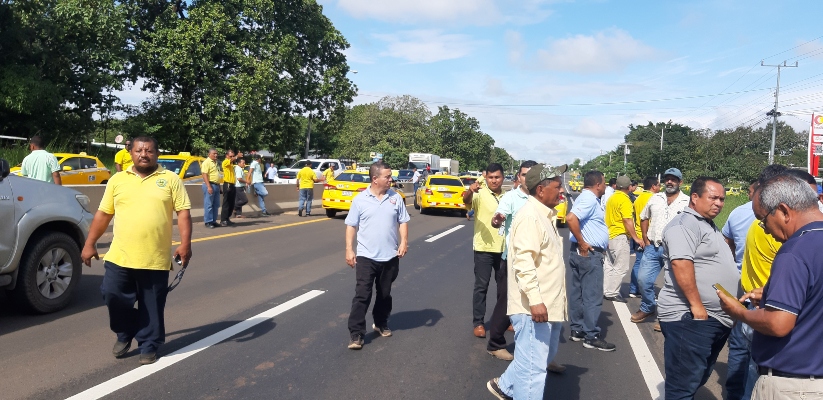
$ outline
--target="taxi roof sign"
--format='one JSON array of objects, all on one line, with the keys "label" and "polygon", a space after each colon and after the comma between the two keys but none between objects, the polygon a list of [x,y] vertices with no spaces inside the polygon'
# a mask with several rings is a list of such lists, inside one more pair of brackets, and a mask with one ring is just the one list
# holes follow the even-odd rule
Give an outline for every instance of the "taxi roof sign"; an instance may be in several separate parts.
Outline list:
[{"label": "taxi roof sign", "polygon": [[191,156],[191,153],[189,152],[181,152],[177,155],[182,156]]}]

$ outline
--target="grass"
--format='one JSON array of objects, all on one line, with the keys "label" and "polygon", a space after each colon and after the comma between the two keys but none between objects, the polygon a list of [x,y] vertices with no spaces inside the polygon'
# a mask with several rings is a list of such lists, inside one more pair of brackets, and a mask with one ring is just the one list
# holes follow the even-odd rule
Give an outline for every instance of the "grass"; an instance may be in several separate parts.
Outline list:
[{"label": "grass", "polygon": [[742,194],[740,195],[733,195],[727,196],[725,202],[723,210],[721,212],[714,220],[715,225],[719,228],[723,227],[729,215],[735,208],[748,202],[749,200],[747,194]]}]

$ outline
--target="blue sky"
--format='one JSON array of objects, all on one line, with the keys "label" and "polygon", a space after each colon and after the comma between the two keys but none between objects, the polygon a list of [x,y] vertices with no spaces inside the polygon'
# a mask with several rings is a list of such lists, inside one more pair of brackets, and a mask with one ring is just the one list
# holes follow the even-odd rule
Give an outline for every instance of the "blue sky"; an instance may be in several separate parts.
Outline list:
[{"label": "blue sky", "polygon": [[627,125],[670,120],[699,128],[717,129],[756,123],[773,106],[776,69],[758,66],[763,58],[767,64],[799,60],[800,68],[785,68],[781,75],[780,109],[784,120],[798,129],[808,128],[811,110],[823,111],[823,23],[819,1],[630,1],[454,0],[320,0],[325,13],[353,46],[346,52],[351,68],[359,72],[350,76],[360,89],[355,104],[373,102],[386,95],[412,95],[426,102],[434,112],[440,104],[460,109],[480,120],[481,128],[517,158],[553,163],[571,162],[576,156],[585,160],[614,148],[628,131]]}]

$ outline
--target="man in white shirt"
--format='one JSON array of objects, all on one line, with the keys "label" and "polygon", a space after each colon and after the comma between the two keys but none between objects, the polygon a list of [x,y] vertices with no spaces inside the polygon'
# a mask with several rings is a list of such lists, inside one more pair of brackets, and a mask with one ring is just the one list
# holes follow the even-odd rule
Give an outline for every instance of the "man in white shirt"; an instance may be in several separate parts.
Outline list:
[{"label": "man in white shirt", "polygon": [[641,231],[645,246],[638,273],[638,289],[641,295],[640,309],[630,317],[632,322],[639,323],[654,314],[656,306],[654,287],[655,282],[666,260],[664,255],[663,240],[663,230],[669,222],[689,205],[690,197],[681,191],[682,173],[678,168],[669,168],[664,173],[662,179],[665,189],[651,197],[640,215],[641,223]]},{"label": "man in white shirt", "polygon": [[416,166],[412,168],[413,172],[412,180],[415,196],[419,185],[419,183],[421,175],[418,170]]},{"label": "man in white shirt", "polygon": [[266,177],[269,183],[274,183],[274,181],[277,177],[278,171],[274,163],[271,163],[269,167],[266,171]]}]

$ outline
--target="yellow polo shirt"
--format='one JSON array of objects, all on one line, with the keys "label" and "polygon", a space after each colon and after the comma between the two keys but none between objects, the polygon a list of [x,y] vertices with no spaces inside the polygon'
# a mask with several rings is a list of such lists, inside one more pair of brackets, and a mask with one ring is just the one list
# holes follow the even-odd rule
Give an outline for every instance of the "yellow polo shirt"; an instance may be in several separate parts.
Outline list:
[{"label": "yellow polo shirt", "polygon": [[236,179],[233,166],[230,159],[224,159],[221,164],[223,171],[223,179],[224,183],[234,184],[236,183]]},{"label": "yellow polo shirt", "polygon": [[635,215],[635,221],[634,219],[636,233],[638,238],[642,240],[643,239],[640,224],[641,221],[640,216],[642,212],[646,205],[653,195],[653,193],[645,190],[638,195],[633,204]]},{"label": "yellow polo shirt", "polygon": [[159,167],[157,171],[144,178],[137,175],[131,167],[122,173],[113,175],[107,184],[99,208],[101,212],[114,215],[113,240],[110,248],[105,256],[105,260],[125,268],[155,270],[169,270],[172,259],[171,255],[173,212],[190,209],[191,205],[186,191],[180,178],[172,172]]},{"label": "yellow polo shirt", "polygon": [[328,168],[323,174],[326,182],[328,182],[334,179],[334,170],[333,170],[330,168]]},{"label": "yellow polo shirt", "polygon": [[207,158],[201,162],[201,174],[207,174],[209,182],[218,183],[219,178],[218,171],[216,163],[209,158]]},{"label": "yellow polo shirt", "polygon": [[129,151],[124,148],[117,152],[114,159],[115,163],[121,165],[123,171],[124,171],[134,164]]},{"label": "yellow polo shirt", "polygon": [[756,288],[764,287],[767,282],[770,275],[770,271],[775,255],[782,245],[781,243],[776,241],[773,237],[765,232],[759,225],[759,221],[755,219],[747,232],[745,247],[742,263],[741,278],[741,285],[747,293]]},{"label": "yellow polo shirt", "polygon": [[626,218],[634,220],[634,207],[628,195],[621,191],[617,190],[608,199],[605,210],[605,222],[607,226],[609,234],[609,240],[623,234],[627,234],[623,221]]},{"label": "yellow polo shirt", "polygon": [[299,189],[313,189],[314,185],[314,180],[316,177],[315,172],[311,168],[307,167],[303,167],[298,173],[296,177],[299,183]]},{"label": "yellow polo shirt", "polygon": [[478,192],[473,194],[471,207],[475,212],[473,247],[475,251],[502,253],[505,241],[505,236],[499,234],[499,229],[491,226],[491,220],[499,204],[499,200],[502,196],[502,192],[499,196],[486,187],[482,187]]}]

